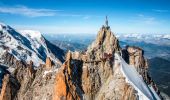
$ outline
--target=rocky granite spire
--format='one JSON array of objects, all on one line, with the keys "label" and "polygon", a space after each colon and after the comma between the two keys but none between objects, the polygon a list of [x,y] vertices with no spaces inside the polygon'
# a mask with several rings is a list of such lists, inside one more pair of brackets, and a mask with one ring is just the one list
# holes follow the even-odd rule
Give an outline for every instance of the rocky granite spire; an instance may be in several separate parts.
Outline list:
[{"label": "rocky granite spire", "polygon": [[[5,76],[3,82],[0,100],[141,100],[146,97],[144,100],[156,100],[152,98],[159,92],[155,85],[152,85],[153,81],[148,76],[148,67],[143,55],[143,50],[139,48],[135,47],[129,47],[124,50],[119,46],[119,42],[109,27],[107,17],[106,20],[106,26],[103,26],[98,33],[96,38],[94,42],[89,46],[85,52],[73,52],[69,51],[66,56],[66,60],[60,68],[52,64],[52,60],[47,57],[46,64],[39,66],[34,72],[32,61],[29,65],[24,62],[13,60],[11,61],[12,54],[4,57],[9,58],[9,62],[13,65],[15,65],[15,69],[13,73],[9,73],[11,77]],[[143,88],[144,86],[150,88]],[[149,89],[153,87],[153,90]],[[148,91],[143,91],[145,89]]]},{"label": "rocky granite spire", "polygon": [[9,86],[8,87],[9,83],[9,74],[8,74],[4,76],[2,90],[1,88],[0,100],[11,100],[11,92],[10,94],[11,90]]},{"label": "rocky granite spire", "polygon": [[46,60],[46,69],[51,69],[52,67],[52,63],[50,57],[47,57]]},{"label": "rocky granite spire", "polygon": [[[87,51],[88,53],[92,52],[90,53],[96,53],[96,56],[93,58],[98,59],[102,58],[100,57],[104,58],[102,57],[106,55],[111,55],[115,53],[113,52],[118,52],[120,51],[120,47],[118,39],[117,39],[109,27],[109,26],[107,27],[103,26],[99,31],[95,40],[88,48]],[[108,25],[108,21],[106,16],[106,25]]]},{"label": "rocky granite spire", "polygon": [[[139,99],[138,92],[135,87],[127,82],[127,76],[125,76],[123,71],[122,70],[122,63],[123,59],[121,60],[120,60],[114,55],[118,54],[121,58],[120,54],[124,53],[121,48],[118,40],[111,31],[110,27],[108,25],[108,21],[106,16],[106,21],[104,26],[100,29],[94,42],[88,47],[86,52],[68,52],[68,54],[66,58],[70,58],[72,59],[67,59],[64,64],[60,69],[56,76],[56,84],[54,88],[55,93],[54,94],[54,100],[56,100],[61,99],[59,100],[65,99],[70,100],[75,99],[80,100],[78,99],[89,100],[108,100],[106,99],[113,100],[137,100]],[[125,59],[128,59],[130,65],[133,65],[129,67],[135,67],[138,72],[143,78],[143,80],[147,80],[147,79],[146,72],[147,74],[146,62],[144,61],[144,57],[141,49],[136,52],[134,56],[137,54],[137,57],[133,58],[130,54],[133,48],[131,49],[129,48],[124,56],[129,56]],[[137,73],[136,76],[131,76],[131,78],[137,77],[141,79]],[[146,83],[142,81],[144,85]],[[154,98],[148,98],[152,100]],[[62,90],[59,88],[63,87]],[[128,67],[130,66],[125,66]],[[127,73],[130,74],[132,73]]]}]

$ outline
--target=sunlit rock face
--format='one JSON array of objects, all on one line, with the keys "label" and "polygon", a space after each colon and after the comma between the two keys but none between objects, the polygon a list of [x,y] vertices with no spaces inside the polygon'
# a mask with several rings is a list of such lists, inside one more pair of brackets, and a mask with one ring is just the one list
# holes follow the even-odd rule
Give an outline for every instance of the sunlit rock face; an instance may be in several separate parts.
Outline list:
[{"label": "sunlit rock face", "polygon": [[126,48],[122,50],[122,55],[126,62],[129,64],[134,66],[140,75],[142,75],[145,81],[148,82],[150,81],[148,73],[148,64],[147,59],[144,58],[144,52],[141,48],[134,46],[127,46]]},{"label": "sunlit rock face", "polygon": [[52,67],[52,62],[50,58],[48,56],[46,59],[46,69],[50,70]]},{"label": "sunlit rock face", "polygon": [[57,73],[56,78],[56,82],[54,100],[63,99],[61,98],[70,99],[77,99],[94,100],[94,99],[98,100],[113,99],[125,100],[132,99],[130,100],[136,99],[135,91],[133,87],[126,83],[125,79],[122,74],[120,70],[120,66],[119,63],[115,62],[114,55],[114,53],[121,53],[121,48],[120,48],[118,39],[114,36],[109,27],[107,27],[103,26],[98,33],[97,36],[96,40],[89,46],[86,52],[69,52],[66,58],[68,58],[60,70],[60,73]]},{"label": "sunlit rock face", "polygon": [[66,61],[65,62],[58,72],[56,76],[55,82],[56,82],[54,89],[54,93],[53,100],[79,100],[83,98],[82,96],[83,92],[81,88],[81,80],[79,79],[82,78],[77,76],[81,75],[81,71],[79,69],[81,68],[77,68],[76,64],[79,65],[77,64],[81,65],[81,62],[72,60],[72,57],[71,52],[68,52],[66,57]]},{"label": "sunlit rock face", "polygon": [[[94,42],[88,47],[86,51],[82,52],[74,52],[68,51],[66,55],[65,60],[63,64],[55,64],[59,61],[47,56],[45,64],[41,64],[35,68],[34,60],[33,62],[31,59],[29,63],[22,61],[18,60],[11,54],[7,52],[1,56],[6,59],[3,63],[13,67],[10,72],[6,71],[4,77],[2,84],[2,88],[0,98],[0,100],[108,100],[138,100],[139,98],[138,92],[136,88],[130,83],[122,70],[122,64],[116,55],[122,57],[126,62],[141,75],[140,78],[144,79],[143,83],[145,84],[144,81],[148,84],[154,85],[153,80],[149,77],[148,72],[148,68],[147,61],[142,54],[144,54],[143,50],[137,47],[129,46],[123,50],[120,46],[118,40],[111,31],[110,27],[108,26],[108,22],[106,19],[106,25],[102,26],[102,27],[98,33],[96,38]],[[135,75],[130,78],[136,77]]]},{"label": "sunlit rock face", "polygon": [[10,94],[11,91],[8,85],[9,83],[9,75],[8,74],[4,76],[2,90],[1,88],[0,100],[10,100],[11,98],[11,92]]},{"label": "sunlit rock face", "polygon": [[120,45],[118,40],[111,31],[110,27],[108,25],[108,21],[105,26],[102,27],[98,33],[96,38],[94,42],[89,46],[85,52],[71,52],[69,51],[66,56],[66,60],[65,62],[56,75],[53,100],[59,100],[57,99],[64,100],[80,99],[87,100],[138,100],[139,98],[137,90],[132,85],[128,83],[126,78],[123,73],[121,67],[121,65],[117,58],[114,57],[115,53],[119,55],[130,65],[132,65],[142,77],[146,83],[149,83],[150,79],[149,75],[148,74],[148,68],[147,61],[144,57],[143,55],[144,51],[140,48],[139,47],[129,46],[125,49],[121,49]]}]

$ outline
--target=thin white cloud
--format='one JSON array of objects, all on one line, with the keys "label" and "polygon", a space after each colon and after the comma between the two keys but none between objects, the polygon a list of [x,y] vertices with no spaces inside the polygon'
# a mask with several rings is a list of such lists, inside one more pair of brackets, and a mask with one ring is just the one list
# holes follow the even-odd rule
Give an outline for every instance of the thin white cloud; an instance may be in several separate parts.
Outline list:
[{"label": "thin white cloud", "polygon": [[20,15],[28,17],[36,17],[55,16],[70,17],[79,17],[84,19],[88,19],[92,17],[98,18],[96,17],[100,17],[102,16],[87,15],[78,14],[72,13],[66,13],[62,10],[48,9],[39,9],[38,7],[38,9],[26,7],[27,6],[20,6],[8,7],[4,6],[6,7],[0,7],[0,13],[11,14]]},{"label": "thin white cloud", "polygon": [[169,10],[165,10],[157,9],[152,9],[154,12],[163,13],[169,12]]},{"label": "thin white cloud", "polygon": [[161,23],[161,22],[156,19],[156,18],[151,16],[147,16],[143,14],[138,14],[137,16],[130,20],[131,22],[143,25],[157,25]]},{"label": "thin white cloud", "polygon": [[139,17],[144,17],[144,15],[142,14],[138,14]]},{"label": "thin white cloud", "polygon": [[144,18],[143,21],[145,24],[150,25],[154,25],[160,23],[157,21],[156,20],[154,17],[146,17],[148,18]]},{"label": "thin white cloud", "polygon": [[17,6],[15,7],[0,7],[0,13],[5,13],[12,14],[23,15],[29,17],[34,17],[49,16],[55,16],[57,13],[58,12],[62,10],[45,9],[39,9],[29,8],[25,6]]},{"label": "thin white cloud", "polygon": [[86,20],[90,18],[90,16],[84,16],[84,17],[82,18]]}]

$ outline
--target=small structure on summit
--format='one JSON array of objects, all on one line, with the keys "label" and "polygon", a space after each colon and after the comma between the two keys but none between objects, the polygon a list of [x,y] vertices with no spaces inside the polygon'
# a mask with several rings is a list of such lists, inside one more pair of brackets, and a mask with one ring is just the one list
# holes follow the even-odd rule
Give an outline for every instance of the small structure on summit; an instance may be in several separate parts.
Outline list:
[{"label": "small structure on summit", "polygon": [[108,24],[108,19],[106,15],[105,26],[104,24],[102,28],[104,28],[109,29],[110,27]]},{"label": "small structure on summit", "polygon": [[107,28],[108,26],[108,20],[106,15],[106,19],[105,24]]}]

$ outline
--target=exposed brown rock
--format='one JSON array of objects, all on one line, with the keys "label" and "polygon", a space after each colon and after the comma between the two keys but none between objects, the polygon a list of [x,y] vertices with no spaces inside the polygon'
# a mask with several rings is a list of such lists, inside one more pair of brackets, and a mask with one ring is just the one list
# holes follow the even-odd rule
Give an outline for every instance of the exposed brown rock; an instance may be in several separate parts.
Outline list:
[{"label": "exposed brown rock", "polygon": [[92,51],[96,52],[100,52],[100,54],[96,56],[102,57],[102,55],[103,53],[112,54],[115,52],[120,51],[119,41],[118,40],[113,34],[113,32],[112,34],[110,27],[109,29],[105,27],[102,27],[98,33],[97,36],[96,40],[89,46],[87,52],[94,52]]},{"label": "exposed brown rock", "polygon": [[134,46],[127,46],[125,50],[124,50],[121,52],[125,54],[122,55],[125,55],[124,58],[128,64],[129,63],[131,65],[133,65],[139,73],[140,74],[143,76],[144,80],[148,81],[147,80],[147,78],[148,74],[147,76],[148,72],[148,64],[147,59],[144,58],[144,52],[141,48]]},{"label": "exposed brown rock", "polygon": [[79,88],[79,84],[75,82],[74,81],[74,76],[73,74],[74,68],[72,68],[77,66],[72,66],[71,63],[71,52],[68,52],[66,57],[66,61],[65,62],[58,72],[56,76],[55,83],[54,91],[53,100],[80,100],[81,98],[80,94],[77,92],[79,89],[79,93],[81,90]]},{"label": "exposed brown rock", "polygon": [[[54,91],[54,100],[63,99],[81,99],[81,95],[83,95],[83,99],[88,100],[136,100],[138,99],[137,92],[134,88],[134,87],[127,83],[123,74],[121,70],[120,63],[115,61],[117,61],[114,57],[114,53],[118,53],[121,54],[121,48],[120,48],[118,39],[115,37],[108,26],[107,27],[103,26],[97,35],[97,37],[95,41],[89,46],[86,52],[78,53],[80,52],[72,52],[74,53],[69,52],[67,53],[66,60],[64,64],[56,76],[56,83]],[[147,62],[143,55],[143,50],[137,47],[130,47],[126,48],[125,53],[122,49],[122,55],[127,62],[131,65],[135,65],[134,66],[138,72],[142,75],[145,80],[147,80],[147,72],[148,67]],[[81,94],[80,95],[80,91],[78,91],[74,88],[77,88],[81,90]],[[76,73],[80,71],[81,72],[80,74]]]},{"label": "exposed brown rock", "polygon": [[[135,100],[136,98],[135,92],[134,88],[127,83],[126,82],[124,77],[120,70],[120,64],[116,64],[114,58],[114,53],[116,52],[120,52],[120,47],[118,41],[110,31],[110,29],[104,27],[98,34],[97,38],[89,48],[86,53],[81,53],[73,52],[75,53],[68,52],[66,58],[66,60],[64,64],[59,71],[56,76],[56,83],[54,91],[54,100],[56,100],[64,98],[65,100],[70,99],[81,99],[80,91],[75,90],[76,87],[80,89],[82,91],[84,99],[89,100],[95,100],[93,99],[100,100],[112,99],[119,100]],[[82,82],[78,83],[76,82],[76,78],[77,79]],[[76,73],[76,75],[74,75],[75,72],[81,72],[80,74]],[[102,45],[106,45],[105,49]],[[102,59],[107,58],[104,60]],[[79,71],[76,70],[79,69]]]},{"label": "exposed brown rock", "polygon": [[[51,58],[47,57],[45,65],[41,65],[36,69],[34,70],[32,61],[30,61],[30,64],[25,64],[24,62],[16,60],[11,54],[7,52],[3,57],[7,59],[4,63],[11,66],[15,66],[15,71],[10,75],[13,75],[14,79],[4,78],[2,91],[1,92],[1,96],[2,100],[62,100],[120,100],[138,100],[137,92],[134,87],[127,83],[125,78],[121,70],[120,63],[114,56],[115,53],[118,53],[123,56],[127,63],[134,66],[137,70],[143,77],[147,82],[153,84],[156,88],[156,86],[151,79],[152,78],[148,79],[148,68],[147,61],[143,55],[143,50],[137,47],[132,46],[127,47],[125,50],[121,50],[118,39],[114,35],[111,31],[110,27],[108,25],[108,21],[106,21],[106,25],[101,28],[97,35],[96,39],[88,48],[86,52],[67,52],[66,59],[64,63],[60,68],[56,68],[52,63]],[[12,85],[18,82],[19,86],[18,85],[14,85],[20,87],[16,89]],[[12,92],[16,90],[16,93]],[[9,82],[6,80],[9,79]]]},{"label": "exposed brown rock", "polygon": [[12,77],[11,79],[10,77],[10,81],[7,86],[7,87],[11,89],[11,92],[9,92],[12,98],[7,100],[40,100],[44,99],[48,100],[52,100],[53,89],[54,85],[54,76],[56,72],[56,69],[52,69],[48,70],[47,71],[46,66],[41,64],[38,68],[39,69],[34,70],[34,67],[32,61],[30,61],[30,64],[26,64],[22,61],[17,60],[14,56],[9,53],[7,51],[3,56],[3,57],[5,64],[9,65],[9,66],[14,68],[15,70],[11,73]]},{"label": "exposed brown rock", "polygon": [[11,96],[11,89],[9,85],[9,74],[6,74],[4,77],[2,87],[0,96],[0,100],[11,100],[12,99]]},{"label": "exposed brown rock", "polygon": [[31,60],[29,66],[28,64],[28,68],[29,74],[30,76],[34,74],[34,69],[33,62]]},{"label": "exposed brown rock", "polygon": [[154,87],[155,90],[158,94],[159,96],[159,92],[158,88],[150,76],[148,72],[148,63],[147,59],[144,58],[144,52],[141,48],[134,46],[127,46],[126,49],[122,50],[123,56],[127,63],[129,63],[129,64],[134,66],[138,72],[143,78],[146,83],[149,84]]},{"label": "exposed brown rock", "polygon": [[50,58],[48,56],[46,59],[46,67],[47,69],[51,69],[52,67],[52,62]]}]

